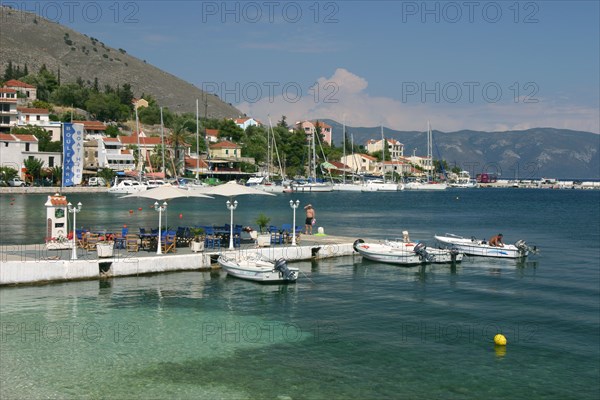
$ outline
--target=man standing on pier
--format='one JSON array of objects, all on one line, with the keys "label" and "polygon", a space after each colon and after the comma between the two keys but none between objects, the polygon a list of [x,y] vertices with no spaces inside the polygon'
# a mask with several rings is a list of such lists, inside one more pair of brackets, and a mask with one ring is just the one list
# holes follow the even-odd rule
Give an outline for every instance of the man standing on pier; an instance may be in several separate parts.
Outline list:
[{"label": "man standing on pier", "polygon": [[311,204],[306,205],[304,208],[306,212],[305,229],[305,234],[308,235],[312,235],[312,227],[315,222],[315,211]]}]

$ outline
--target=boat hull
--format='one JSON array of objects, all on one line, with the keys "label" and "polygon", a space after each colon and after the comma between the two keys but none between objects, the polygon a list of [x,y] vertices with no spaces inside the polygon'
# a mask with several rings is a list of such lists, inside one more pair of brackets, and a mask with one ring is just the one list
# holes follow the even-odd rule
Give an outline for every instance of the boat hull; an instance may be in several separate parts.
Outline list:
[{"label": "boat hull", "polygon": [[327,184],[322,184],[317,183],[313,184],[295,185],[293,183],[292,188],[293,192],[329,192],[333,191],[333,185]]},{"label": "boat hull", "polygon": [[218,260],[219,264],[227,274],[237,278],[264,283],[292,283],[296,281],[298,276],[299,268],[288,267],[289,270],[294,273],[294,279],[286,279],[281,272],[275,269],[274,263],[255,258],[247,258],[241,257],[233,259],[221,255]]},{"label": "boat hull", "polygon": [[507,244],[502,247],[489,246],[489,245],[480,240],[451,236],[440,236],[436,235],[435,239],[439,242],[446,245],[450,245],[467,255],[487,257],[504,258],[509,258],[513,259],[526,257],[529,253],[528,249],[525,247],[518,247],[511,244]]},{"label": "boat hull", "polygon": [[407,266],[424,264],[429,263],[445,263],[460,262],[462,259],[462,254],[452,254],[451,250],[439,249],[427,249],[427,253],[433,256],[429,259],[420,254],[415,253],[412,247],[411,248],[403,246],[397,243],[383,242],[385,243],[365,243],[360,239],[354,242],[354,249],[365,258],[375,261],[399,265],[403,265]]}]

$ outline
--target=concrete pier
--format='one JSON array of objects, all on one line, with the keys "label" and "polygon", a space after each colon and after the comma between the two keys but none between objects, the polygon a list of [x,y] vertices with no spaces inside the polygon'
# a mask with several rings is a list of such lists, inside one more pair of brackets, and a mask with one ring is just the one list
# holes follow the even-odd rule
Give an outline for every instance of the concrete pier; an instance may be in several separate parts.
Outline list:
[{"label": "concrete pier", "polygon": [[302,237],[302,241],[298,246],[284,245],[274,245],[267,247],[256,248],[253,243],[247,243],[235,250],[224,249],[194,253],[188,247],[179,247],[175,253],[158,255],[154,252],[129,252],[115,249],[112,257],[100,258],[96,251],[88,251],[78,248],[78,260],[71,260],[71,249],[57,250],[47,250],[44,245],[12,245],[0,247],[0,285],[35,284],[73,280],[94,279],[178,271],[217,268],[216,260],[220,254],[231,255],[239,252],[260,253],[272,260],[283,258],[291,262],[305,260],[354,255],[352,244],[356,238],[314,235]]}]

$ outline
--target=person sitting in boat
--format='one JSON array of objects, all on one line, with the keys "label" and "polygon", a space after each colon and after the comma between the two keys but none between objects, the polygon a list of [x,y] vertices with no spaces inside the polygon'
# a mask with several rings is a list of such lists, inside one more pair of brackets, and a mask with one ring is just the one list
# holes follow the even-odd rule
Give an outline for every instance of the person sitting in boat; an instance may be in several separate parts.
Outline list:
[{"label": "person sitting in boat", "polygon": [[489,246],[498,247],[504,247],[504,243],[502,241],[503,236],[501,233],[489,239],[489,243],[488,241]]}]

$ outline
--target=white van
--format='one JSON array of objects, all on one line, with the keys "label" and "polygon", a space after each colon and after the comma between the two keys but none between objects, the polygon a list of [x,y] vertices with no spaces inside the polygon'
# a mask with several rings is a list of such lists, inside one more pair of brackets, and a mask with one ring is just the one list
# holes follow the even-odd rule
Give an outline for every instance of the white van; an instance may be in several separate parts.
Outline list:
[{"label": "white van", "polygon": [[100,177],[91,177],[88,182],[88,186],[106,186],[106,182],[104,178]]}]

